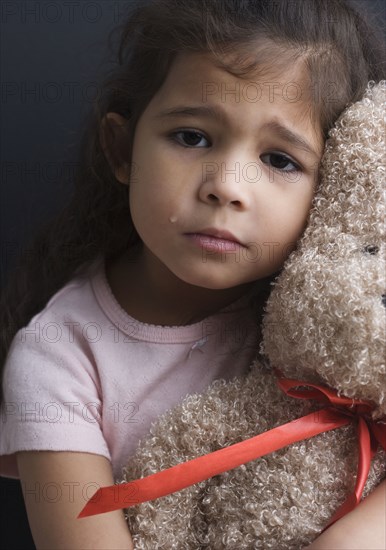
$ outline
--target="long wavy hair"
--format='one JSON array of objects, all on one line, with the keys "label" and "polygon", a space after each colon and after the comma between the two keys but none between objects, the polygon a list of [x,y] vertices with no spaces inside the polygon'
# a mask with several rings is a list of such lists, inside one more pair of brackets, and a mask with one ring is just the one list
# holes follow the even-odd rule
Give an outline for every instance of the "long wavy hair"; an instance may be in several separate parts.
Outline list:
[{"label": "long wavy hair", "polygon": [[[101,92],[86,120],[86,127],[79,150],[73,192],[66,205],[53,217],[46,222],[25,246],[28,255],[22,253],[10,271],[0,299],[0,374],[1,378],[9,348],[17,331],[27,325],[33,316],[43,309],[51,297],[72,278],[86,276],[88,267],[101,253],[107,260],[117,256],[130,247],[140,245],[141,241],[133,225],[129,208],[128,187],[118,182],[101,146],[101,124],[107,112],[117,112],[127,119],[127,138],[125,144],[114,141],[114,133],[108,125],[104,126],[107,143],[116,163],[125,162],[130,164],[133,139],[137,121],[164,81],[175,56],[180,52],[209,52],[217,64],[235,76],[245,78],[262,66],[285,67],[299,59],[303,60],[313,87],[313,113],[321,122],[325,138],[336,119],[346,106],[360,98],[369,80],[379,81],[385,77],[385,47],[381,32],[371,20],[348,0],[154,0],[143,2],[137,1],[126,20],[109,35],[110,48],[117,60],[115,69],[100,83]],[[118,33],[118,46],[112,46],[112,35]],[[328,89],[333,96],[333,102],[325,96]],[[4,398],[1,384],[0,401]]]}]

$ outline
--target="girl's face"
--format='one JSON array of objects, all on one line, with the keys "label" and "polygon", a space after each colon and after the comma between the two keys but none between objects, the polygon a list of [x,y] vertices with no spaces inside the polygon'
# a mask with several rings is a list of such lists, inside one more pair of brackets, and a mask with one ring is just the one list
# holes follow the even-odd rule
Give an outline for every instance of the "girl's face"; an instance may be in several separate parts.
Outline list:
[{"label": "girl's face", "polygon": [[[143,251],[149,262],[160,260],[173,274],[186,283],[210,289],[224,289],[248,283],[268,276],[279,270],[303,231],[312,201],[323,144],[320,128],[313,127],[305,100],[305,87],[300,72],[291,71],[278,77],[247,81],[235,77],[216,67],[207,55],[190,53],[177,56],[163,85],[144,111],[137,124],[133,146],[130,186],[130,206],[133,222],[144,244]],[[122,182],[127,182],[130,175],[121,171],[115,173]],[[221,240],[207,234],[217,232],[230,232]]]}]

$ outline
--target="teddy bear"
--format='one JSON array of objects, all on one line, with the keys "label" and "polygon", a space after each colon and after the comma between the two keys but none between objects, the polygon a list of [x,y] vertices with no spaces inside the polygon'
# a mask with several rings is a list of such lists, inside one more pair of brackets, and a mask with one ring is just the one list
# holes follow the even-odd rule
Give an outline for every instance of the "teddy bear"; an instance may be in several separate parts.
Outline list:
[{"label": "teddy bear", "polygon": [[[123,471],[121,484],[126,484],[186,462],[230,447],[280,427],[284,438],[278,449],[163,496],[140,503],[126,507],[124,511],[136,550],[252,549],[301,550],[317,538],[353,492],[356,485],[359,454],[358,431],[372,423],[385,435],[386,425],[386,318],[385,314],[386,284],[384,103],[386,98],[386,81],[370,81],[362,98],[345,109],[329,133],[320,168],[318,185],[305,231],[275,280],[264,308],[261,352],[244,377],[214,381],[205,393],[189,395],[154,424]],[[362,496],[366,497],[386,476],[386,448],[372,436],[372,459]],[[310,427],[323,430],[311,436],[302,432],[305,416]],[[286,437],[295,428],[301,431],[297,441],[288,444]],[[344,420],[330,430],[329,419],[336,414]]]}]

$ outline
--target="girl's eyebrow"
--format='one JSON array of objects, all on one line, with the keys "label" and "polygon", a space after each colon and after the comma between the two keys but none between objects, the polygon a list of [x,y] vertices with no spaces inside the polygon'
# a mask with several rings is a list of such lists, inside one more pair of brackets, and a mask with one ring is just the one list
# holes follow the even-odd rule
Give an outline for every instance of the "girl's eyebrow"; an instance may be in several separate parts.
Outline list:
[{"label": "girl's eyebrow", "polygon": [[225,112],[218,108],[214,106],[200,106],[178,106],[167,109],[162,111],[153,117],[157,119],[168,117],[189,116],[196,117],[201,116],[205,116],[221,121],[224,117],[226,118]]},{"label": "girl's eyebrow", "polygon": [[271,121],[263,124],[262,129],[269,130],[276,133],[280,137],[284,140],[290,143],[295,147],[309,153],[318,158],[320,156],[312,147],[307,141],[298,134],[294,132],[284,125],[277,121]]},{"label": "girl's eyebrow", "polygon": [[[219,121],[227,120],[227,115],[222,109],[215,106],[209,106],[200,105],[198,106],[178,106],[166,109],[156,114],[153,118],[155,119],[170,118],[182,116],[199,117],[207,117]],[[317,153],[305,139],[278,121],[271,121],[263,124],[261,128],[263,130],[269,130],[277,134],[279,137],[288,142],[295,147],[311,154],[318,158],[320,157]]]}]

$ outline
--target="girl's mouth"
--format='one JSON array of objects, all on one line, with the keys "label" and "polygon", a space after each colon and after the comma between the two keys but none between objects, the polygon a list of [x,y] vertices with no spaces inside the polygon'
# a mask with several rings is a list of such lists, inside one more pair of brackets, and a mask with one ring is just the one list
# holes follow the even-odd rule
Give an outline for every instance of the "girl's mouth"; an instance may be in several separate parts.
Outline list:
[{"label": "girl's mouth", "polygon": [[241,248],[245,248],[241,244],[235,241],[229,240],[222,238],[215,237],[211,235],[204,234],[198,233],[187,233],[186,236],[196,245],[209,251],[220,252],[232,252],[236,251]]}]

